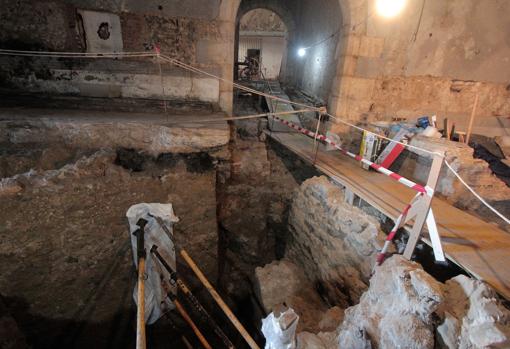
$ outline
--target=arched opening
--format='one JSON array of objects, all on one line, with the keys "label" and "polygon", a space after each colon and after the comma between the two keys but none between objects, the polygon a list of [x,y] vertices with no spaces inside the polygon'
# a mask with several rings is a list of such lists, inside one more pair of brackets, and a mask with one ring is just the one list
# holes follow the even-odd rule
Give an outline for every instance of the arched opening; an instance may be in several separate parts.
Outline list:
[{"label": "arched opening", "polygon": [[234,74],[238,80],[256,81],[261,80],[278,80],[280,76],[282,67],[282,63],[286,56],[288,33],[288,29],[284,22],[278,14],[270,10],[262,8],[256,8],[246,12],[239,17],[237,28],[237,37],[235,51],[236,55],[235,70]]}]

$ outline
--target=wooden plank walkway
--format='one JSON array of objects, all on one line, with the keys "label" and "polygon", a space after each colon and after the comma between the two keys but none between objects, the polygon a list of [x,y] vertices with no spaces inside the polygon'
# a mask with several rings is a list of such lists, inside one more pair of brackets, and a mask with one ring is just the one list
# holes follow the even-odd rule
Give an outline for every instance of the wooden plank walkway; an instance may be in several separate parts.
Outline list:
[{"label": "wooden plank walkway", "polygon": [[[461,210],[438,198],[433,198],[432,205],[446,257],[461,267],[474,277],[488,283],[503,297],[510,301],[510,235],[497,227]],[[384,214],[395,220],[406,204],[410,201],[416,192],[379,173],[362,169],[355,160],[343,155],[338,151],[325,151],[321,144],[314,165],[325,174],[341,185],[347,187],[357,195]],[[302,134],[292,133],[266,132],[270,136],[304,159],[312,163],[315,156],[313,149],[313,140]],[[423,241],[430,245],[427,233],[422,236]],[[411,226],[405,226],[409,230]]]}]

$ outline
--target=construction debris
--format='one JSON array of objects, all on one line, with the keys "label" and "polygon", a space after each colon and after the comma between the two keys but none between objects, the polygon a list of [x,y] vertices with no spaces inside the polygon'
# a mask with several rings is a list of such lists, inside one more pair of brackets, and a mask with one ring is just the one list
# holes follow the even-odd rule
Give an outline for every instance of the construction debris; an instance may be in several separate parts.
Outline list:
[{"label": "construction debris", "polygon": [[266,342],[265,349],[296,349],[296,342],[295,335],[297,326],[299,321],[299,317],[291,307],[277,316],[272,312],[264,319],[262,321],[262,329]]}]

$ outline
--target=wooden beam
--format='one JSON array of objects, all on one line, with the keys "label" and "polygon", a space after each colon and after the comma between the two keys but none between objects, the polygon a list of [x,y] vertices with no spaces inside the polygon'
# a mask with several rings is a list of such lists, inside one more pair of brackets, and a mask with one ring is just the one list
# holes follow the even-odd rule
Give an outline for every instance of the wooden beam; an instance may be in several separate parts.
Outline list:
[{"label": "wooden beam", "polygon": [[145,262],[145,258],[140,258],[138,262],[138,273],[137,296],[137,319],[136,342],[136,349],[146,349],[145,319]]},{"label": "wooden beam", "polygon": [[178,300],[174,300],[174,305],[175,303],[176,308],[183,318],[188,324],[192,329],[195,334],[203,346],[204,348],[208,349],[212,349],[212,348],[198,328],[184,308]]},{"label": "wooden beam", "polygon": [[477,93],[475,97],[475,98],[471,114],[469,121],[467,132],[465,140],[466,144],[469,144],[470,136],[471,136],[472,128],[474,120],[476,114],[476,110],[478,106],[479,98],[479,94]]},{"label": "wooden beam", "polygon": [[221,297],[216,291],[195,263],[185,250],[181,250],[180,253],[185,261],[193,271],[197,277],[206,288],[216,302],[220,307],[248,344],[252,349],[260,349],[259,347],[248,333],[244,327],[230,309],[227,304],[223,301]]}]

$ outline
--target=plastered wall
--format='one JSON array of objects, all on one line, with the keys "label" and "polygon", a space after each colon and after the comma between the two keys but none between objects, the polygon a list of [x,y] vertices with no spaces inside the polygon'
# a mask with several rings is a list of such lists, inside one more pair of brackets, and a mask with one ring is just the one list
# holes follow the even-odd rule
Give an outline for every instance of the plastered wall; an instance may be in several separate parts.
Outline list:
[{"label": "plastered wall", "polygon": [[413,119],[421,115],[437,114],[441,118],[446,116],[455,119],[460,130],[466,127],[476,93],[481,97],[475,125],[481,123],[495,127],[510,117],[510,17],[503,14],[510,14],[510,2],[503,0],[441,0],[409,1],[403,13],[394,19],[384,19],[376,14],[373,1],[352,0],[341,2],[345,21],[337,52],[338,64],[329,99],[329,109],[338,115],[352,120],[369,119],[390,119],[395,116]]}]

